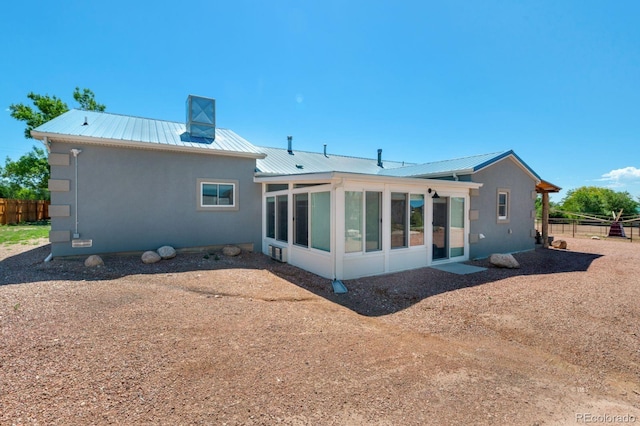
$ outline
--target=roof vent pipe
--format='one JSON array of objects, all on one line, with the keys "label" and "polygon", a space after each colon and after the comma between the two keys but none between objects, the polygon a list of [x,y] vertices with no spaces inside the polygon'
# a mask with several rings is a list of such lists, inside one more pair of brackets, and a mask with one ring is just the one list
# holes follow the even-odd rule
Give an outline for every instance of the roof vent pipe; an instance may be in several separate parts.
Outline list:
[{"label": "roof vent pipe", "polygon": [[287,136],[288,144],[288,153],[292,155],[293,155],[292,146],[292,136]]},{"label": "roof vent pipe", "polygon": [[323,144],[324,152],[324,156],[327,157],[328,157],[327,154],[327,144]]},{"label": "roof vent pipe", "polygon": [[378,149],[377,152],[377,166],[379,167],[383,167],[382,158],[382,149]]}]

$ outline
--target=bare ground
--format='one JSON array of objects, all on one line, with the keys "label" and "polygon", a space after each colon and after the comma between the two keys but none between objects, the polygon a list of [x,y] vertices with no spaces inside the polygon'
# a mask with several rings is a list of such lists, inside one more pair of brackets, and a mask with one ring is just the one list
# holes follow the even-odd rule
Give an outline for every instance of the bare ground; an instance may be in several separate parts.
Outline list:
[{"label": "bare ground", "polygon": [[609,424],[640,423],[640,245],[626,242],[567,238],[570,250],[541,249],[516,255],[523,268],[516,270],[491,269],[470,275],[456,275],[429,268],[346,282],[347,295],[333,295],[329,281],[258,254],[244,253],[234,259],[207,253],[179,254],[177,258],[152,265],[143,265],[137,256],[104,257],[106,266],[88,270],[80,260],[56,260],[43,264],[49,246],[0,246],[0,424],[321,424],[352,425],[441,424],[580,424],[595,420]]}]

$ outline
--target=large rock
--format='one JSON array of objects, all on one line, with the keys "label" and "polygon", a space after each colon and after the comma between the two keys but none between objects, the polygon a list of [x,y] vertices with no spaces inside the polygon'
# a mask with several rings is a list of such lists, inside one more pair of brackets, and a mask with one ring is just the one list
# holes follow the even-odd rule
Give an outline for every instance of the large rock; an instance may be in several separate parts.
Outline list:
[{"label": "large rock", "polygon": [[489,259],[489,262],[493,265],[497,267],[513,269],[520,268],[520,266],[516,259],[510,254],[492,254]]},{"label": "large rock", "polygon": [[222,251],[223,255],[228,256],[236,256],[240,254],[242,250],[238,247],[234,245],[228,245],[223,247]]},{"label": "large rock", "polygon": [[161,257],[157,252],[153,251],[147,251],[142,254],[142,255],[141,259],[143,263],[148,264],[156,263],[160,261]]},{"label": "large rock", "polygon": [[86,259],[84,263],[85,267],[95,267],[102,266],[105,264],[104,263],[101,257],[97,255],[91,255]]},{"label": "large rock", "polygon": [[565,240],[559,239],[560,240],[555,240],[551,243],[552,247],[559,249],[567,249],[567,243]]},{"label": "large rock", "polygon": [[159,254],[162,259],[167,259],[174,258],[176,255],[176,251],[173,247],[169,246],[162,246],[157,250],[158,256]]}]

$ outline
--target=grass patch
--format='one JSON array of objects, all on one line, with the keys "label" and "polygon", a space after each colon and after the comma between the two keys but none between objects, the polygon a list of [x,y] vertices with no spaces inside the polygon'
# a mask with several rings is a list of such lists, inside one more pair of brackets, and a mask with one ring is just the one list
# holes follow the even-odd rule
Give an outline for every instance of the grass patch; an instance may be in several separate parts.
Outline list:
[{"label": "grass patch", "polygon": [[5,245],[20,244],[24,245],[31,244],[36,244],[36,240],[43,238],[48,238],[49,232],[51,228],[50,224],[47,222],[39,222],[31,224],[7,225],[0,226],[0,244]]}]

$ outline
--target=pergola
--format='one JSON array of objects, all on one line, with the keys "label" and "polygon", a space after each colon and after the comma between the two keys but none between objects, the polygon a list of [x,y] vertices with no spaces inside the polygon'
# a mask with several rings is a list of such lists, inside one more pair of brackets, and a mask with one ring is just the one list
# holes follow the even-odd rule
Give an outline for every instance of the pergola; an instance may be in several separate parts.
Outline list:
[{"label": "pergola", "polygon": [[549,193],[555,193],[560,192],[561,188],[547,181],[541,180],[536,186],[536,192],[542,194],[542,233],[543,247],[548,249],[549,245],[548,236],[549,214]]}]

